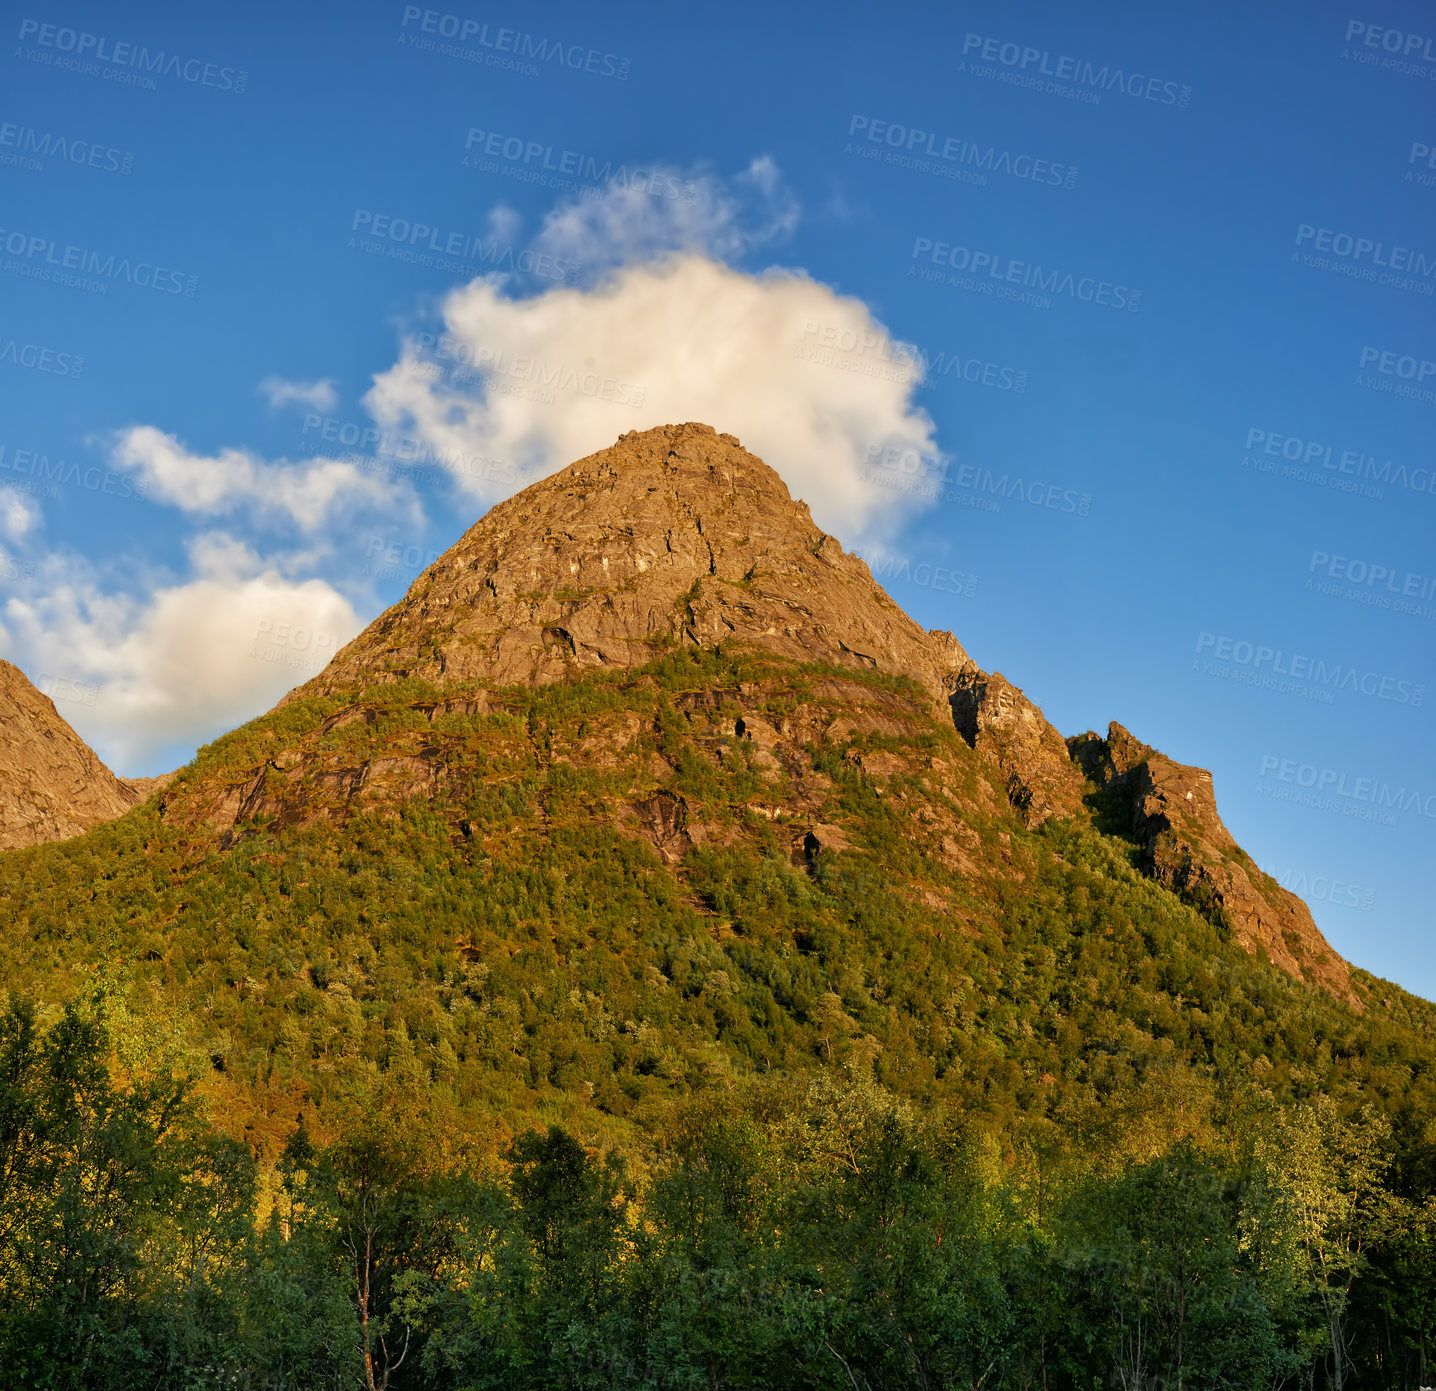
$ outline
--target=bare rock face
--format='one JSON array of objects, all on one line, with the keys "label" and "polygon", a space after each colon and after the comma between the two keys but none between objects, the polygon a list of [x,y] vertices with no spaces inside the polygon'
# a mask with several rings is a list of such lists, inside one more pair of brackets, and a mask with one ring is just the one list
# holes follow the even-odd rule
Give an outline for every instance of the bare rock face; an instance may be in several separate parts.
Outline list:
[{"label": "bare rock face", "polygon": [[1082,778],[1073,766],[1065,741],[1037,707],[999,673],[988,675],[971,665],[959,674],[950,702],[955,727],[971,747],[995,761],[1003,774],[1009,799],[1028,825],[1035,825],[1051,816],[1078,815],[1082,810]]},{"label": "bare rock face", "polygon": [[60,716],[51,700],[39,692],[18,668],[0,659],[0,850],[66,839],[120,815],[145,798],[154,779],[132,781],[116,777]]},{"label": "bare rock face", "polygon": [[1211,915],[1221,912],[1229,923],[1236,941],[1248,951],[1264,950],[1273,962],[1291,975],[1319,985],[1361,1008],[1349,985],[1347,964],[1326,942],[1303,902],[1262,872],[1238,846],[1218,815],[1211,772],[1174,762],[1138,740],[1113,721],[1105,739],[1090,731],[1069,741],[1073,760],[1097,787],[1111,796],[1113,809],[1129,823],[1122,828],[1142,845],[1144,867],[1152,876]]},{"label": "bare rock face", "polygon": [[926,632],[910,620],[874,581],[867,566],[814,524],[806,504],[794,500],[777,474],[730,436],[691,422],[632,433],[495,506],[417,580],[406,596],[336,655],[325,671],[285,699],[333,692],[414,674],[432,681],[545,684],[596,669],[643,666],[670,644],[731,645],[796,660],[910,675],[943,704],[970,660],[950,633]]}]

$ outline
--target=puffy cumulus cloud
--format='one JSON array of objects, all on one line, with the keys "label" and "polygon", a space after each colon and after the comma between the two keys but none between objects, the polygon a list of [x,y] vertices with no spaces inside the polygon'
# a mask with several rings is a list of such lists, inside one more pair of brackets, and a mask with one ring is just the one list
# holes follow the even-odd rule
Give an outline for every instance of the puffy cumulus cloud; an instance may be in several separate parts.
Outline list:
[{"label": "puffy cumulus cloud", "polygon": [[12,542],[22,542],[38,525],[41,519],[41,510],[37,501],[10,487],[0,487],[0,536]]},{"label": "puffy cumulus cloud", "polygon": [[246,508],[287,518],[305,531],[315,531],[336,517],[370,509],[418,522],[421,510],[410,486],[376,472],[367,472],[351,461],[319,458],[299,463],[265,461],[243,450],[225,449],[214,455],[195,454],[174,436],[151,426],[133,426],[121,432],[113,443],[112,458],[117,466],[136,475],[144,483],[149,497],[192,513],[215,516]]},{"label": "puffy cumulus cloud", "polygon": [[334,380],[326,379],[310,382],[285,379],[272,375],[259,382],[259,392],[267,401],[271,408],[278,410],[291,405],[298,405],[310,410],[331,414],[338,406],[338,395]]},{"label": "puffy cumulus cloud", "polygon": [[848,540],[875,542],[895,531],[905,517],[930,504],[941,464],[932,419],[913,401],[921,367],[904,361],[866,305],[796,271],[742,272],[697,253],[616,269],[591,288],[556,287],[528,299],[509,298],[496,280],[478,280],[449,294],[443,306],[444,332],[430,348],[408,339],[397,364],[377,377],[364,402],[380,425],[421,438],[467,491],[487,504],[609,443],[631,429],[696,419],[735,435],[779,472],[793,493],[808,502],[818,523]]},{"label": "puffy cumulus cloud", "polygon": [[105,592],[90,569],[64,556],[49,556],[42,579],[25,597],[11,597],[4,609],[8,651],[30,674],[45,673],[87,696],[60,711],[117,771],[133,775],[159,771],[152,763],[162,752],[209,739],[269,709],[286,691],[317,673],[361,625],[349,601],[321,579],[292,579],[230,537],[211,533],[195,539],[190,548],[195,578],[135,596]]},{"label": "puffy cumulus cloud", "polygon": [[663,166],[629,172],[624,182],[611,182],[602,198],[573,200],[548,213],[534,241],[534,249],[568,263],[578,263],[591,276],[622,265],[659,259],[675,253],[700,253],[728,263],[791,232],[800,217],[797,199],[786,187],[777,164],[767,156],[757,159],[731,183],[711,174],[689,175],[682,170]]}]

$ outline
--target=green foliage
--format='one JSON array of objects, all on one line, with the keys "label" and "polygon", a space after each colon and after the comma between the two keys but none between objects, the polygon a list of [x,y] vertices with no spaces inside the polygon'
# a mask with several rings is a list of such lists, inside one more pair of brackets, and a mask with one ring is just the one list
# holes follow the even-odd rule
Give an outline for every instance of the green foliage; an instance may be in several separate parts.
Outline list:
[{"label": "green foliage", "polygon": [[189,1078],[164,1069],[117,1084],[110,1073],[110,1041],[98,1000],[71,1007],[47,1030],[26,1002],[14,1003],[0,1019],[0,1356],[14,1384],[39,1387],[149,1386],[176,1364],[215,1365],[237,1338],[233,1282],[251,1232],[256,1167],[249,1150],[210,1131],[196,1110]]},{"label": "green foliage", "polygon": [[[0,1349],[19,1385],[47,1387],[362,1386],[367,1388],[786,1387],[1276,1386],[1329,1369],[1343,1346],[1343,1385],[1414,1386],[1436,1302],[1430,1206],[1404,1206],[1388,1187],[1389,1135],[1372,1115],[1335,1122],[1324,1101],[1297,1115],[1269,1105],[1249,1119],[1245,1144],[1172,1141],[1155,1157],[1097,1164],[1039,1128],[1013,1153],[971,1116],[913,1108],[857,1066],[748,1082],[723,1096],[701,1092],[653,1119],[658,1147],[639,1178],[558,1126],[517,1134],[495,1170],[442,1166],[413,1098],[390,1096],[326,1145],[295,1128],[277,1162],[278,1191],[266,1217],[256,1216],[253,1163],[207,1124],[182,1076],[114,1079],[106,1025],[96,1010],[72,1009],[45,1030],[26,1004],[14,1005],[0,1029],[0,1272],[5,1280]],[[1384,1314],[1387,1347],[1343,1339],[1330,1320],[1366,1301]],[[1399,1304],[1374,1271],[1401,1279]]]}]

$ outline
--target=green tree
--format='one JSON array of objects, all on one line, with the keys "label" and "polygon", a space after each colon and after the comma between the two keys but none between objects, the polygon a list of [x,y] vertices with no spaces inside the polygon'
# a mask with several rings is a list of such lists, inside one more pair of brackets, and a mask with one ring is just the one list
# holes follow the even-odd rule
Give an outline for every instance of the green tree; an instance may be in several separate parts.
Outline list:
[{"label": "green tree", "polygon": [[[437,1295],[454,1266],[461,1206],[453,1201],[454,1183],[434,1171],[432,1155],[415,1135],[399,1135],[401,1126],[380,1120],[324,1149],[315,1149],[302,1127],[292,1135],[280,1163],[289,1199],[288,1219],[309,1260],[343,1281],[350,1307],[359,1371],[366,1391],[387,1391],[406,1362],[422,1360],[416,1334],[423,1334],[417,1315]],[[331,1299],[322,1280],[318,1292],[322,1306]]]},{"label": "green tree", "polygon": [[1239,1191],[1220,1164],[1184,1140],[1161,1158],[1136,1166],[1118,1177],[1089,1185],[1076,1232],[1087,1242],[1086,1270],[1087,1300],[1081,1316],[1106,1349],[1112,1372],[1125,1391],[1244,1384],[1265,1385],[1285,1370],[1279,1339],[1256,1278],[1241,1257]]},{"label": "green tree", "polygon": [[1334,1101],[1322,1095],[1312,1104],[1292,1108],[1278,1116],[1271,1136],[1257,1151],[1277,1198],[1277,1216],[1285,1231],[1288,1256],[1323,1322],[1327,1373],[1335,1391],[1341,1391],[1354,1369],[1348,1315],[1354,1286],[1368,1266],[1370,1250],[1391,1222],[1392,1206],[1385,1179],[1391,1162],[1391,1128],[1388,1120],[1368,1104],[1354,1118],[1344,1118]]},{"label": "green tree", "polygon": [[0,1018],[0,1360],[18,1384],[49,1387],[154,1385],[194,1369],[224,1365],[234,1333],[232,1286],[242,1268],[252,1225],[256,1170],[247,1150],[213,1133],[196,1102],[191,1079],[165,1065],[117,1083],[110,1071],[111,1047],[103,996],[72,1006],[46,1031],[27,1002],[13,1002]]}]

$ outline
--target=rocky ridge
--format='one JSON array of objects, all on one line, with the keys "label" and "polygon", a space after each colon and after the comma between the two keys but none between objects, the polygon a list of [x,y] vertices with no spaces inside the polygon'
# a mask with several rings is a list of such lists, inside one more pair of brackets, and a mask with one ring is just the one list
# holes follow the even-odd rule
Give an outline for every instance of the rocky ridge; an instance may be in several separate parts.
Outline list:
[{"label": "rocky ridge", "polygon": [[1111,722],[1105,739],[1090,731],[1069,741],[1073,760],[1106,798],[1120,831],[1138,841],[1146,872],[1211,915],[1223,915],[1236,941],[1248,951],[1262,951],[1288,974],[1315,981],[1354,1004],[1346,962],[1327,944],[1302,900],[1260,870],[1237,844],[1217,813],[1212,775],[1208,771],[1178,763],[1138,740],[1119,723]]}]

